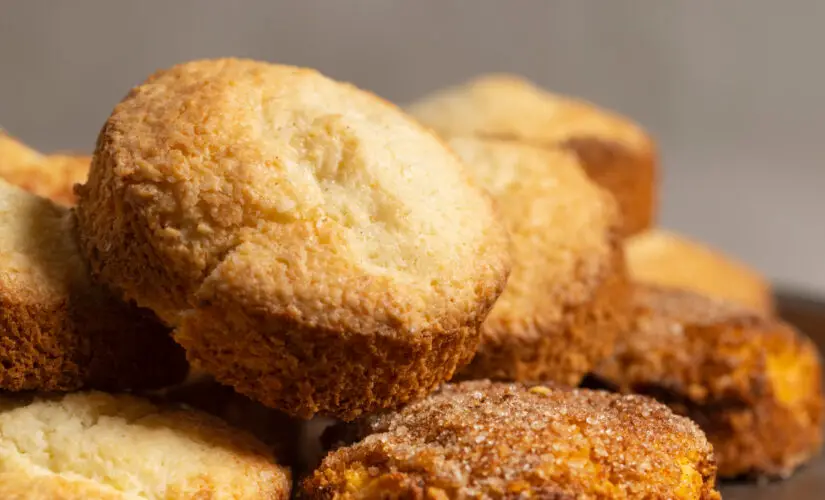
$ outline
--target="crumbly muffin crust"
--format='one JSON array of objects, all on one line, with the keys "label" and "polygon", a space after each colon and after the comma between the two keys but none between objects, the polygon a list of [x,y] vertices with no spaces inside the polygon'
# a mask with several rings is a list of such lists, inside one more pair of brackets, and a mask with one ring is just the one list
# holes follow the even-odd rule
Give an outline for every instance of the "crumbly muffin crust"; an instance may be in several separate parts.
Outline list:
[{"label": "crumbly muffin crust", "polygon": [[423,98],[408,108],[411,114],[447,138],[469,135],[515,141],[545,147],[563,147],[578,155],[585,169],[594,181],[608,190],[616,197],[623,217],[622,235],[634,234],[653,225],[656,219],[658,162],[655,146],[651,138],[637,125],[627,119],[583,101],[550,93],[517,76],[501,74],[492,74],[479,77],[464,84],[439,91]]},{"label": "crumbly muffin crust", "polygon": [[301,498],[323,499],[422,498],[668,498],[717,499],[713,450],[700,429],[688,419],[674,415],[667,407],[642,396],[621,396],[599,391],[558,389],[546,386],[473,381],[445,386],[442,390],[395,413],[366,419],[337,432],[356,443],[333,450],[313,474],[302,483]]},{"label": "crumbly muffin crust", "polygon": [[780,320],[769,318],[745,308],[682,290],[639,285],[634,298],[636,312],[633,327],[618,343],[615,355],[597,370],[598,380],[624,392],[636,392],[654,396],[680,413],[689,416],[703,428],[715,449],[720,477],[734,477],[742,475],[786,476],[817,453],[822,443],[823,403],[819,354],[811,341]]},{"label": "crumbly muffin crust", "polygon": [[478,328],[504,286],[509,268],[506,233],[496,220],[489,199],[470,182],[460,162],[444,144],[395,107],[355,87],[327,79],[315,71],[244,60],[226,59],[186,63],[157,73],[132,91],[115,109],[100,134],[88,183],[79,190],[78,212],[83,250],[98,277],[176,327],[175,337],[191,360],[223,382],[267,405],[305,418],[319,412],[349,418],[424,396],[470,359],[478,341]]},{"label": "crumbly muffin crust", "polygon": [[8,391],[39,390],[43,391],[72,390],[82,387],[114,389],[142,389],[159,387],[180,381],[185,375],[187,367],[183,350],[172,340],[169,332],[152,313],[121,302],[105,289],[93,283],[75,242],[75,219],[69,210],[0,180],[0,364],[0,389]]},{"label": "crumbly muffin crust", "polygon": [[504,292],[483,325],[481,346],[471,364],[458,375],[462,378],[509,380],[544,380],[574,386],[601,361],[611,354],[616,336],[626,324],[628,285],[618,231],[621,223],[613,198],[589,179],[575,156],[561,149],[551,150],[505,141],[467,137],[452,139],[449,144],[464,160],[476,181],[491,193],[510,234],[513,269]]}]

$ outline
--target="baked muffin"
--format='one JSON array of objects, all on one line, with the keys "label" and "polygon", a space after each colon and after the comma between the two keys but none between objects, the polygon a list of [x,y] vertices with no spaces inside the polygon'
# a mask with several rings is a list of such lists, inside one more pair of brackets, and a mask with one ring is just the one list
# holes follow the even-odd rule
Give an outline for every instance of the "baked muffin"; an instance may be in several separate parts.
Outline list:
[{"label": "baked muffin", "polygon": [[629,273],[633,279],[641,283],[686,289],[715,298],[731,301],[771,315],[774,310],[774,301],[772,289],[768,281],[760,273],[735,259],[703,244],[666,230],[652,229],[628,239],[625,246]]},{"label": "baked muffin", "polygon": [[73,188],[75,184],[85,181],[89,168],[91,157],[84,155],[61,154],[43,155],[11,137],[0,130],[0,178],[37,195],[49,198],[58,203],[69,205],[74,204],[75,199]]},{"label": "baked muffin", "polygon": [[555,389],[550,387],[474,381],[445,386],[442,390],[397,412],[367,419],[338,432],[341,438],[355,443],[332,451],[313,475],[304,480],[299,496],[307,499],[460,498],[621,498],[720,499],[715,489],[715,468],[712,448],[699,428],[686,418],[674,415],[667,407],[643,396],[620,396],[600,391]]},{"label": "baked muffin", "polygon": [[811,341],[786,324],[732,304],[685,291],[640,285],[635,292],[635,325],[629,333],[620,337],[615,356],[602,365],[597,373],[600,380],[621,391],[648,394],[671,406],[676,412],[689,416],[702,427],[714,447],[720,476],[729,477],[747,475],[784,477],[819,452],[822,442],[823,404],[819,355]]},{"label": "baked muffin", "polygon": [[575,155],[562,149],[551,150],[496,139],[454,138],[449,144],[465,162],[474,179],[491,194],[510,233],[513,270],[505,290],[482,327],[482,341],[476,356],[459,377],[518,381],[543,380],[574,386],[601,361],[611,354],[617,333],[626,325],[628,287],[619,236],[620,218],[613,199],[587,177]]},{"label": "baked muffin", "polygon": [[488,197],[471,183],[460,161],[443,143],[394,106],[352,86],[329,79],[312,70],[245,60],[226,59],[191,62],[157,73],[135,89],[116,107],[100,133],[88,183],[79,190],[78,214],[82,247],[97,277],[176,327],[175,337],[192,361],[224,383],[268,406],[305,418],[319,412],[349,420],[363,413],[392,408],[427,394],[470,360],[478,344],[480,326],[505,284],[509,266],[506,232],[495,217]]},{"label": "baked muffin", "polygon": [[88,392],[30,400],[5,398],[0,404],[0,497],[5,499],[36,500],[83,500],[91,498],[112,500],[145,499],[288,499],[291,489],[289,469],[277,464],[268,448],[248,434],[230,427],[221,420],[199,412],[159,407],[145,400],[130,396]]},{"label": "baked muffin", "polygon": [[59,391],[90,387],[114,389],[143,389],[160,387],[180,381],[185,375],[187,368],[184,352],[172,339],[169,332],[152,313],[121,302],[105,289],[93,283],[77,247],[74,232],[75,220],[70,210],[0,180],[0,365],[0,390],[9,391],[39,390],[44,391]]},{"label": "baked muffin", "polygon": [[627,119],[583,101],[550,93],[517,76],[500,74],[493,74],[479,77],[464,84],[436,92],[409,106],[410,113],[424,123],[446,137],[470,135],[510,140],[545,147],[565,147],[579,156],[585,169],[593,180],[613,193],[617,200],[624,220],[623,235],[633,234],[654,225],[657,208],[657,155],[653,141],[640,127]]}]

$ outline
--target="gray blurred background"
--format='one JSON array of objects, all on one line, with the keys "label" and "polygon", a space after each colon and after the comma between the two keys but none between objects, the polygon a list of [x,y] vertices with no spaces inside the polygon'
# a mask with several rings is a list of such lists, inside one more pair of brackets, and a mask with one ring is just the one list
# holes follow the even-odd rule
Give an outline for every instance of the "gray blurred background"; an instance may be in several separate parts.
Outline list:
[{"label": "gray blurred background", "polygon": [[193,58],[237,56],[315,67],[335,78],[353,82],[403,104],[430,90],[488,71],[518,72],[553,90],[578,95],[633,117],[658,138],[664,166],[662,224],[702,239],[759,267],[779,283],[825,294],[825,103],[825,2],[753,0],[663,2],[659,0],[611,1],[468,0],[156,1],[131,2],[93,1],[0,0],[0,125],[41,150],[92,150],[97,131],[116,102],[152,71]]}]

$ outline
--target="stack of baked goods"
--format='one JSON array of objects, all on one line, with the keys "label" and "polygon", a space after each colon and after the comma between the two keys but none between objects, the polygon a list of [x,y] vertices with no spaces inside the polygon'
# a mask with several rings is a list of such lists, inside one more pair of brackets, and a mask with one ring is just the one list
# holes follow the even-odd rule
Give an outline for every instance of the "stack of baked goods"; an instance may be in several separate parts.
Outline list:
[{"label": "stack of baked goods", "polygon": [[718,498],[717,477],[785,477],[820,450],[822,402],[818,353],[808,339],[773,315],[770,288],[756,272],[698,243],[654,228],[658,159],[648,134],[628,120],[583,102],[554,95],[512,76],[489,76],[434,94],[403,110],[364,91],[305,69],[245,60],[194,61],[157,72],[127,94],[102,127],[92,159],[42,155],[5,136],[0,139],[0,222],[0,497],[13,499],[376,498]]}]

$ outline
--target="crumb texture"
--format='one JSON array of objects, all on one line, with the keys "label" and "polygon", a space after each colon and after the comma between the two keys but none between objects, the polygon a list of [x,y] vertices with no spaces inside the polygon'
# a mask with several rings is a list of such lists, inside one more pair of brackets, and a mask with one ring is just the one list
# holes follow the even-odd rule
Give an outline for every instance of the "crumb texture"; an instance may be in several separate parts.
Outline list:
[{"label": "crumb texture", "polygon": [[663,405],[642,396],[619,396],[604,392],[476,381],[445,386],[441,391],[398,412],[365,420],[348,431],[358,442],[331,452],[312,476],[303,482],[303,498],[592,498],[665,498],[716,499],[715,470],[711,447],[698,427],[686,418],[675,415]]},{"label": "crumb texture", "polygon": [[634,295],[634,319],[631,330],[619,340],[614,356],[602,365],[597,372],[599,379],[623,392],[638,392],[655,396],[678,412],[689,416],[703,428],[715,449],[720,476],[733,477],[744,475],[786,476],[818,452],[822,442],[823,405],[819,354],[810,340],[780,320],[769,318],[736,304],[680,290],[639,284]]},{"label": "crumb texture", "polygon": [[75,220],[70,210],[0,180],[0,360],[4,369],[0,372],[0,388],[13,391],[28,390],[73,390],[83,386],[117,389],[157,387],[177,382],[186,374],[186,363],[183,351],[170,337],[169,330],[162,326],[152,314],[120,302],[107,291],[93,283],[75,242]]},{"label": "crumb texture", "polygon": [[610,353],[627,303],[621,290],[625,275],[616,239],[621,221],[613,198],[589,179],[576,156],[562,149],[551,150],[500,140],[465,137],[452,139],[449,144],[465,162],[474,179],[492,195],[510,234],[513,269],[505,289],[484,324],[480,353],[468,370],[475,378],[536,379],[577,384],[583,375]]},{"label": "crumb texture", "polygon": [[[175,335],[190,357],[223,382],[267,404],[306,416],[323,410],[350,415],[372,407],[381,408],[427,392],[469,359],[479,325],[504,285],[509,268],[506,232],[496,220],[489,199],[470,181],[460,162],[442,142],[392,105],[350,85],[336,82],[310,70],[243,60],[228,59],[187,63],[157,73],[135,89],[117,106],[101,132],[88,183],[80,191],[78,210],[83,248],[97,276],[178,328]],[[384,371],[397,361],[412,387],[396,391]],[[340,358],[347,351],[369,352],[373,365]],[[318,379],[327,366],[341,367],[341,377]]]},{"label": "crumb texture", "polygon": [[6,398],[2,403],[0,417],[0,492],[4,493],[3,498],[80,500],[86,498],[125,499],[180,499],[203,498],[226,499],[285,499],[289,497],[290,483],[289,471],[275,463],[266,448],[248,435],[230,428],[220,420],[193,411],[165,410],[138,398],[91,392],[30,401]]}]

